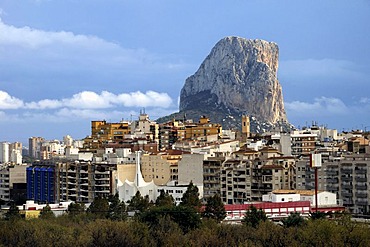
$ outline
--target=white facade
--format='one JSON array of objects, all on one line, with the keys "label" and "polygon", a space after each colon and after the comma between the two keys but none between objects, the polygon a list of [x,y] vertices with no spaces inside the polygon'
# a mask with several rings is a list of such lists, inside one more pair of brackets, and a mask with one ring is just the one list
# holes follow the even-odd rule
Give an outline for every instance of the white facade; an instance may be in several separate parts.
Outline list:
[{"label": "white facade", "polygon": [[141,152],[136,152],[136,172],[134,181],[128,181],[126,178],[126,181],[118,181],[117,183],[117,187],[119,198],[122,201],[126,202],[128,201],[139,191],[142,196],[144,196],[148,195],[149,199],[149,201],[155,201],[158,195],[157,188],[153,181],[152,181],[148,183],[144,181],[141,171],[141,164],[140,162]]},{"label": "white facade", "polygon": [[[334,193],[324,191],[322,192],[318,192],[317,197],[318,195],[318,206],[321,207],[337,205],[337,201],[336,194]],[[312,207],[316,207],[315,196],[316,195],[301,195],[301,200],[311,201],[310,202]]]},{"label": "white facade", "polygon": [[[153,180],[150,182],[145,182],[142,175],[141,170],[141,165],[140,160],[141,152],[136,152],[136,171],[135,178],[133,182],[126,179],[124,182],[120,181],[117,182],[117,188],[119,196],[119,199],[125,202],[129,201],[136,194],[138,190],[143,197],[148,196],[150,201],[155,202],[157,198],[160,194],[161,190],[163,190],[173,197],[176,203],[176,204],[180,203],[184,193],[186,192],[189,182],[185,185],[181,185],[179,186],[175,185],[173,181],[169,183],[165,186],[158,186],[154,184]],[[200,199],[203,194],[203,186],[201,185],[193,184],[198,186],[199,194]]]},{"label": "white facade", "polygon": [[9,143],[7,142],[1,142],[0,145],[0,163],[3,163],[4,164],[9,162]]},{"label": "white facade", "polygon": [[78,155],[78,160],[88,161],[92,161],[93,159],[93,153],[91,152],[79,152]]},{"label": "white facade", "polygon": [[265,146],[263,142],[261,141],[263,140],[259,140],[259,141],[248,143],[247,142],[247,147],[256,151],[260,150],[261,149]]},{"label": "white facade", "polygon": [[299,194],[279,194],[269,193],[266,195],[262,195],[262,201],[269,202],[289,202],[300,201],[301,199],[301,195]]},{"label": "white facade", "polygon": [[65,155],[67,159],[78,159],[79,152],[79,148],[68,146],[66,146],[65,151]]},{"label": "white facade", "polygon": [[[309,201],[311,206],[312,207],[316,207],[315,199],[315,195],[313,191],[301,191],[297,190],[294,194],[294,191],[288,192],[271,192],[266,195],[262,195],[262,201],[267,202],[284,202],[305,201]],[[336,194],[334,193],[329,192],[325,191],[322,191],[317,193],[318,199],[318,206],[321,207],[337,206],[337,201]]]},{"label": "white facade", "polygon": [[60,143],[61,142],[57,140],[53,140],[51,141],[45,141],[41,143],[42,157],[40,158],[45,159],[49,159],[53,157],[54,156],[60,156],[65,155],[65,145]]},{"label": "white facade", "polygon": [[10,162],[12,162],[14,164],[22,164],[22,155],[20,150],[13,149],[10,154]]},{"label": "white facade", "polygon": [[73,138],[69,135],[67,135],[63,137],[63,141],[65,146],[69,147],[73,146]]}]

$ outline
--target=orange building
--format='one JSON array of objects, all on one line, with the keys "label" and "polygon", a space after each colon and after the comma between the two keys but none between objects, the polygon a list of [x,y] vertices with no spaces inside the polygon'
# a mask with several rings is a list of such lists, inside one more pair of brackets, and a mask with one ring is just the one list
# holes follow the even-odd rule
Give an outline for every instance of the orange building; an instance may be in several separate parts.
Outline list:
[{"label": "orange building", "polygon": [[222,135],[222,126],[219,124],[214,124],[210,122],[209,118],[205,117],[206,116],[201,116],[199,123],[186,124],[185,127],[185,139],[197,139],[208,136],[213,135],[218,135],[220,138]]}]

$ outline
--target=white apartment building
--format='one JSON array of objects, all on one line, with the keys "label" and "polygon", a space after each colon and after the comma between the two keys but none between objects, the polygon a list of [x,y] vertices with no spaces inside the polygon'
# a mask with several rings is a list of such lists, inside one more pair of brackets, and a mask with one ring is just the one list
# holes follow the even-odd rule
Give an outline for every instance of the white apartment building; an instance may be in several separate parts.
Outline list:
[{"label": "white apartment building", "polygon": [[9,147],[10,143],[6,142],[1,142],[0,145],[0,163],[5,164],[9,162],[9,153],[10,155],[9,151]]}]

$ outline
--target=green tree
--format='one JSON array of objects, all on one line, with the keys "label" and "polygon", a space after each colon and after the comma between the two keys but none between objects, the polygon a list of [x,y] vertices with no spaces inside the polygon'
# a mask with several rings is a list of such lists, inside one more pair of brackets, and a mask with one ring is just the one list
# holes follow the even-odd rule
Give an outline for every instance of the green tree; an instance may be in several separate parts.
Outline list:
[{"label": "green tree", "polygon": [[313,220],[323,219],[327,217],[325,216],[327,216],[325,212],[318,211],[316,212],[310,212],[310,218]]},{"label": "green tree", "polygon": [[157,198],[155,204],[157,206],[168,206],[166,207],[174,206],[175,204],[173,197],[167,192],[166,193],[163,189],[162,191],[161,189],[160,194]]},{"label": "green tree", "polygon": [[128,201],[128,211],[144,212],[145,211],[149,209],[150,205],[149,201],[149,197],[146,195],[144,198],[138,190],[133,198],[132,196],[132,199]]},{"label": "green tree", "polygon": [[118,194],[115,195],[110,197],[109,200],[110,204],[109,205],[109,213],[108,218],[112,220],[117,221],[125,220],[127,217],[126,207],[125,203],[120,201],[118,195]]},{"label": "green tree", "polygon": [[148,210],[140,215],[140,220],[146,223],[152,227],[156,227],[159,223],[161,219],[165,218],[170,219],[179,225],[180,228],[185,232],[195,229],[199,227],[201,223],[200,215],[193,207],[189,207],[178,205],[180,206],[172,206],[168,207],[164,206],[160,207],[153,207]]},{"label": "green tree", "polygon": [[40,212],[39,218],[46,219],[48,219],[55,218],[55,214],[52,211],[50,206],[49,205],[48,203]]},{"label": "green tree", "polygon": [[87,210],[87,212],[95,218],[97,218],[102,219],[107,218],[109,210],[109,203],[107,199],[103,197],[97,196],[99,197],[95,197],[93,202],[90,205]]},{"label": "green tree", "polygon": [[190,207],[194,208],[195,209],[199,212],[201,206],[201,202],[199,198],[199,190],[197,186],[193,185],[192,181],[191,181],[188,186],[186,192],[184,193],[180,203],[181,206]]},{"label": "green tree", "polygon": [[82,203],[76,203],[72,202],[71,205],[70,203],[67,210],[69,215],[71,216],[75,216],[85,213],[85,209],[86,209],[85,205]]},{"label": "green tree", "polygon": [[306,222],[304,218],[299,214],[301,213],[296,212],[292,212],[288,217],[282,220],[283,225],[286,227],[298,227],[303,226]]},{"label": "green tree", "polygon": [[208,218],[216,220],[217,222],[221,222],[226,216],[226,211],[224,205],[220,196],[218,195],[220,194],[215,194],[214,196],[207,198],[207,201],[205,209],[202,215],[204,218]]},{"label": "green tree", "polygon": [[21,216],[18,208],[14,202],[13,201],[10,205],[10,206],[9,210],[5,213],[5,219],[8,220],[16,220],[21,218]]},{"label": "green tree", "polygon": [[243,224],[251,226],[254,228],[258,228],[256,227],[261,223],[259,222],[263,222],[267,220],[267,217],[265,213],[262,209],[258,209],[254,206],[252,205],[246,212],[244,217],[242,221],[243,223]]}]

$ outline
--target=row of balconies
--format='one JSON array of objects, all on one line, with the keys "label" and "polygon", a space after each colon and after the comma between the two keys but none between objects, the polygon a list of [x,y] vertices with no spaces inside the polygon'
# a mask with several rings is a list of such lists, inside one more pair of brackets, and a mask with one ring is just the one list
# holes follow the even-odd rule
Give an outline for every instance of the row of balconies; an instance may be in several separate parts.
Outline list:
[{"label": "row of balconies", "polygon": [[363,183],[359,184],[356,184],[355,187],[357,190],[367,190],[367,184],[361,184]]},{"label": "row of balconies", "polygon": [[329,170],[325,172],[327,173],[326,174],[330,176],[338,176],[339,172],[334,170]]},{"label": "row of balconies", "polygon": [[355,180],[358,182],[367,182],[367,178],[365,177],[355,177]]},{"label": "row of balconies", "polygon": [[335,184],[339,183],[339,182],[338,178],[327,178],[326,182],[327,180],[327,183],[331,183]]},{"label": "row of balconies", "polygon": [[355,201],[356,205],[363,206],[367,206],[368,205],[368,201],[366,200],[357,200]]},{"label": "row of balconies", "polygon": [[358,198],[367,198],[368,196],[368,194],[363,192],[362,193],[358,192],[359,193],[355,193],[355,196]]},{"label": "row of balconies", "polygon": [[364,169],[355,169],[355,173],[358,174],[367,174],[367,169],[366,168]]}]

